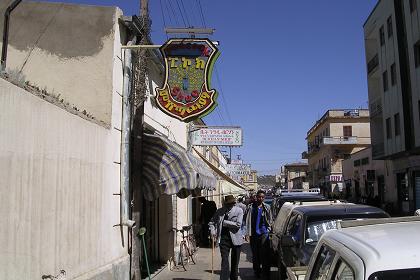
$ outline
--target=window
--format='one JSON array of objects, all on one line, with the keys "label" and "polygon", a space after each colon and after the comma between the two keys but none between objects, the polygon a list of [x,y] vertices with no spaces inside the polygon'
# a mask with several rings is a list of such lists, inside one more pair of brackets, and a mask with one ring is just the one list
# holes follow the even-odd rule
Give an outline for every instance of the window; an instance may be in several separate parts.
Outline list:
[{"label": "window", "polygon": [[343,136],[346,137],[351,137],[352,135],[352,126],[343,126]]},{"label": "window", "polygon": [[340,259],[337,263],[336,268],[333,275],[332,279],[339,280],[353,280],[355,279],[355,275],[353,270],[347,263]]},{"label": "window", "polygon": [[380,44],[382,47],[385,43],[385,39],[384,26],[381,26],[379,30],[380,40]]},{"label": "window", "polygon": [[355,160],[354,163],[354,167],[360,166],[360,160]]},{"label": "window", "polygon": [[416,68],[420,66],[420,41],[416,41],[418,42],[414,45],[414,50],[415,66]]},{"label": "window", "polygon": [[300,241],[300,232],[302,220],[302,216],[296,213],[293,214],[295,215],[291,217],[287,226],[287,229],[286,234],[294,237],[296,241]]},{"label": "window", "polygon": [[362,159],[361,160],[361,165],[365,165],[369,164],[369,158],[367,157]]},{"label": "window", "polygon": [[411,14],[412,13],[416,10],[417,6],[416,0],[409,0],[410,10]]},{"label": "window", "polygon": [[388,38],[392,37],[393,33],[392,18],[392,16],[390,16],[387,20],[387,26]]},{"label": "window", "polygon": [[392,119],[388,118],[386,120],[386,131],[387,139],[391,139],[392,138],[391,131],[391,120]]},{"label": "window", "polygon": [[395,136],[399,136],[401,134],[400,127],[400,117],[399,113],[398,113],[394,115],[394,124]]},{"label": "window", "polygon": [[382,76],[383,84],[383,89],[385,93],[388,89],[388,78],[387,71],[386,71],[384,72],[383,73],[383,78]]},{"label": "window", "polygon": [[326,279],[335,256],[335,251],[325,245],[322,245],[319,252],[314,265],[310,278],[311,280],[315,280]]},{"label": "window", "polygon": [[397,78],[396,67],[395,63],[394,62],[391,66],[391,84],[393,87],[396,83]]}]

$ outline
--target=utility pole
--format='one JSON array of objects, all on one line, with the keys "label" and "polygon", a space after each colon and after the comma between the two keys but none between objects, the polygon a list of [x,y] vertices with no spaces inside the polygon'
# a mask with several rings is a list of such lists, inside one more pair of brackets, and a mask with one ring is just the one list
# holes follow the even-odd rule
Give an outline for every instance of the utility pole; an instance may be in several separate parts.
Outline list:
[{"label": "utility pole", "polygon": [[[132,218],[135,222],[135,225],[132,229],[132,237],[131,274],[130,279],[141,280],[142,248],[142,244],[138,235],[139,229],[142,223],[141,219],[142,203],[143,197],[140,188],[142,173],[142,145],[144,118],[144,104],[146,91],[147,49],[139,49],[134,56],[134,79],[133,84],[134,92],[132,101],[134,114],[132,128],[132,165],[132,198],[133,202],[132,207]],[[140,0],[139,18],[142,24],[140,42],[137,42],[143,45],[149,44],[150,32],[150,23],[148,7],[148,0]]]}]

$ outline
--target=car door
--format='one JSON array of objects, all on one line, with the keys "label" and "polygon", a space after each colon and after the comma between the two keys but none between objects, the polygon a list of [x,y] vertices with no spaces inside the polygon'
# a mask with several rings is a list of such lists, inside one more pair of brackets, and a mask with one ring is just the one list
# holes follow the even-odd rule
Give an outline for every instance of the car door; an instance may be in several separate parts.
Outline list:
[{"label": "car door", "polygon": [[365,271],[363,262],[358,255],[342,244],[332,239],[325,240],[325,239],[318,244],[310,262],[308,271],[305,280],[317,280],[321,279],[326,280],[363,280]]},{"label": "car door", "polygon": [[302,227],[303,219],[302,215],[297,211],[292,212],[289,220],[285,229],[285,236],[292,236],[296,246],[282,246],[281,248],[282,252],[282,256],[283,262],[286,267],[290,267],[292,266],[299,265],[298,256],[299,251],[302,237],[302,231],[303,225]]}]

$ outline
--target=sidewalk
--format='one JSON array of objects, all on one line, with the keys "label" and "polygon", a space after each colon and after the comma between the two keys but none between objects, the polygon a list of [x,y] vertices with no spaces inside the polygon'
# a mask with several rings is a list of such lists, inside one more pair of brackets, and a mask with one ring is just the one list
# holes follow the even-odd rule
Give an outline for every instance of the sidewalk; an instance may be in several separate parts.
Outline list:
[{"label": "sidewalk", "polygon": [[[215,248],[214,261],[214,273],[212,277],[211,268],[212,250],[208,248],[199,248],[196,258],[196,264],[189,265],[188,270],[184,271],[182,268],[178,271],[170,271],[168,267],[153,277],[154,280],[166,280],[170,279],[175,280],[198,280],[205,279],[214,280],[219,279],[221,259],[219,248]],[[239,266],[239,279],[244,280],[251,280],[255,279],[253,272],[251,258],[251,251],[249,245],[247,243],[242,246],[242,251]],[[277,279],[277,268],[271,268],[271,280]]]}]

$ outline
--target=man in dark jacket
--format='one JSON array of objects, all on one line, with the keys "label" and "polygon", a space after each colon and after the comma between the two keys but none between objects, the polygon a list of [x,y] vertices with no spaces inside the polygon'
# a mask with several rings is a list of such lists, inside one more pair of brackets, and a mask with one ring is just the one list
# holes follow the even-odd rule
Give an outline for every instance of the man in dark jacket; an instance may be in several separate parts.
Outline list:
[{"label": "man in dark jacket", "polygon": [[269,279],[270,275],[270,253],[269,232],[271,231],[272,219],[271,213],[269,205],[263,202],[265,198],[265,192],[262,190],[258,190],[256,197],[256,202],[250,205],[247,211],[246,226],[244,230],[246,238],[246,240],[250,240],[251,249],[252,249],[253,268],[256,277],[260,278],[262,272],[263,279]]}]

